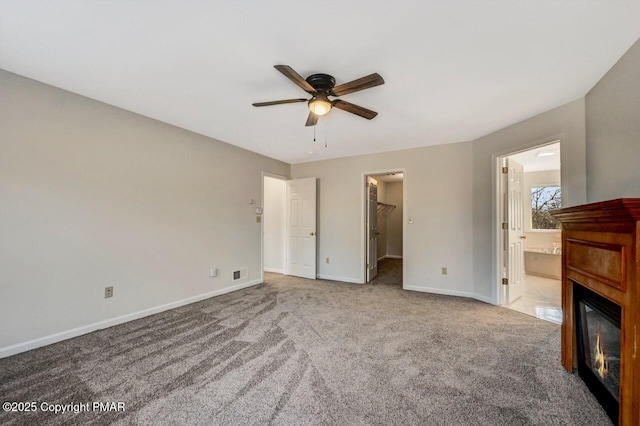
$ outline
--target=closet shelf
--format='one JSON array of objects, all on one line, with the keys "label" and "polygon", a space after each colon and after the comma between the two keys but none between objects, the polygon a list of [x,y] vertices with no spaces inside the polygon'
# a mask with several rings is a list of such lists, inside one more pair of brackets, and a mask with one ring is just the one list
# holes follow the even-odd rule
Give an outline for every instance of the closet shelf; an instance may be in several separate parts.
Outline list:
[{"label": "closet shelf", "polygon": [[377,209],[378,215],[382,216],[386,216],[387,215],[396,208],[396,206],[380,202],[377,202]]}]

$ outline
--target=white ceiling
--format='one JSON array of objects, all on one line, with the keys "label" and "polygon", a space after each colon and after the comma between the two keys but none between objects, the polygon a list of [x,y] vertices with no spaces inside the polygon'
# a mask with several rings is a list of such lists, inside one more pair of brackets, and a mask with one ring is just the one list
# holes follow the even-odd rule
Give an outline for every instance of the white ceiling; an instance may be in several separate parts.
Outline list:
[{"label": "white ceiling", "polygon": [[538,147],[515,154],[507,157],[516,161],[522,165],[525,172],[556,170],[560,170],[561,161],[560,150],[560,142],[546,145],[542,147]]},{"label": "white ceiling", "polygon": [[[579,1],[575,0],[531,1],[516,0],[422,1],[264,1],[165,1],[147,0],[125,1],[42,1],[0,0],[0,68],[291,163],[471,140],[526,118],[584,96],[640,36],[640,0]],[[308,111],[304,103],[258,108],[251,107],[252,102],[305,97],[305,93],[273,68],[274,64],[288,64],[304,76],[321,71],[333,75],[339,84],[378,71],[387,84],[343,97],[380,113],[372,122],[339,110],[331,111],[317,126],[317,141],[313,143],[313,130],[304,126]]]},{"label": "white ceiling", "polygon": [[393,173],[388,173],[377,175],[373,175],[371,176],[378,180],[387,183],[402,182],[403,180],[403,173],[401,172],[391,172]]}]

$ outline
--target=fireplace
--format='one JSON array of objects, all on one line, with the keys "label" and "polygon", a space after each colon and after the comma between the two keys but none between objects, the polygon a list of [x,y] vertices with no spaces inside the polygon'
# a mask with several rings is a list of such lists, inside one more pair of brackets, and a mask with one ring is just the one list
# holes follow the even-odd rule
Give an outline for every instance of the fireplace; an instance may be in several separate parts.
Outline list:
[{"label": "fireplace", "polygon": [[575,328],[578,360],[578,373],[598,400],[614,423],[618,423],[620,395],[620,366],[621,344],[621,307],[573,281],[574,304],[576,324]]},{"label": "fireplace", "polygon": [[566,370],[579,375],[616,425],[640,426],[640,199],[620,199],[557,210],[552,214],[562,223],[562,299],[563,317],[561,343],[561,361]]}]

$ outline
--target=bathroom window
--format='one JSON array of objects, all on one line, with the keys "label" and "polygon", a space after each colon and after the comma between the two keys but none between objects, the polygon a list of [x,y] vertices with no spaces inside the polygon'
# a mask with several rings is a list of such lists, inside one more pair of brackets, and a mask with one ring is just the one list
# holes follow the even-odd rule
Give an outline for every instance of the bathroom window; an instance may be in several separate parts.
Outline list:
[{"label": "bathroom window", "polygon": [[531,207],[532,229],[537,230],[555,230],[560,229],[560,224],[555,218],[551,216],[550,211],[561,207],[561,186],[540,186],[531,188]]}]

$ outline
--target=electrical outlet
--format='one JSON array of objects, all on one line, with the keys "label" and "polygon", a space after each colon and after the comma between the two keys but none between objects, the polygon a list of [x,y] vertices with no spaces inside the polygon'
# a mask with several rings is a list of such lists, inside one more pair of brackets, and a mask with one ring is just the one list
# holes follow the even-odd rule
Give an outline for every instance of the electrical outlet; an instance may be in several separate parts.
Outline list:
[{"label": "electrical outlet", "polygon": [[109,298],[113,297],[113,286],[108,286],[110,287],[105,287],[105,291],[104,296],[105,298]]},{"label": "electrical outlet", "polygon": [[217,277],[218,273],[217,268],[213,267],[209,269],[209,277],[214,278],[212,277]]},{"label": "electrical outlet", "polygon": [[330,258],[328,257],[326,257],[326,264],[329,264],[330,262]]},{"label": "electrical outlet", "polygon": [[448,268],[446,267],[442,267],[441,270],[442,275],[447,275],[448,273]]}]

